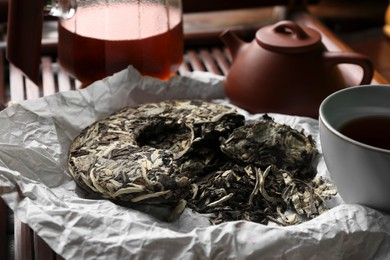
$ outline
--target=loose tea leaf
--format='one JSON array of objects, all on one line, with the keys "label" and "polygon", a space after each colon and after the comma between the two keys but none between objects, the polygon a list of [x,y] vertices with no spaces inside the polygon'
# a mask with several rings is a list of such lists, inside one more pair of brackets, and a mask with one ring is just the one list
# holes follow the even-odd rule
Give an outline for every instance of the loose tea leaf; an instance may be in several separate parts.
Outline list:
[{"label": "loose tea leaf", "polygon": [[99,120],[85,129],[76,137],[69,150],[68,167],[71,174],[82,189],[125,206],[149,205],[164,206],[172,210],[167,220],[172,221],[187,207],[201,213],[210,214],[210,220],[216,224],[226,221],[245,220],[266,224],[270,220],[283,225],[290,225],[317,216],[327,210],[325,201],[334,195],[335,191],[329,182],[315,177],[318,152],[312,138],[286,125],[276,123],[266,115],[259,122],[248,123],[234,108],[203,101],[166,101],[125,108],[104,119]]}]

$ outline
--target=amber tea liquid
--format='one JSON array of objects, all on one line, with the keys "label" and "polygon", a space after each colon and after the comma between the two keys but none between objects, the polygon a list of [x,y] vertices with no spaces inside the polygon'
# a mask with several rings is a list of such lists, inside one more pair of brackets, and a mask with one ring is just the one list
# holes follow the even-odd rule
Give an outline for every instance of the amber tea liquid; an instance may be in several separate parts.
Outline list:
[{"label": "amber tea liquid", "polygon": [[377,147],[390,150],[390,116],[369,116],[355,119],[348,122],[340,127],[339,131],[343,134],[350,138],[360,142],[366,144]]},{"label": "amber tea liquid", "polygon": [[[59,28],[59,58],[61,66],[82,82],[84,86],[126,68],[131,64],[141,72],[141,74],[166,79],[176,72],[183,58],[183,35],[181,11],[175,8],[156,5],[149,5],[145,7],[135,4],[110,4],[109,6],[79,7],[74,17],[68,20],[61,20]],[[169,9],[169,15],[166,14]]]}]

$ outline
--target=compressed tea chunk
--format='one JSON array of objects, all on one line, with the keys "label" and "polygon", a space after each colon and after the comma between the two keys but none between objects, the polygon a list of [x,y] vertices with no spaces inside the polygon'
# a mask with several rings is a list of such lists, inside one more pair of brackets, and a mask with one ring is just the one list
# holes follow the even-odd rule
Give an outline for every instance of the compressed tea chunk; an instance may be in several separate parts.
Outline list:
[{"label": "compressed tea chunk", "polygon": [[315,176],[316,172],[316,164],[315,162],[318,158],[318,151],[311,136],[307,136],[285,124],[278,124],[266,116],[261,120],[254,123],[247,124],[236,129],[229,138],[223,141],[221,145],[221,149],[224,153],[242,163],[248,164],[252,164],[264,167],[270,165],[274,165],[281,169],[288,170],[295,176],[303,178],[311,178]]},{"label": "compressed tea chunk", "polygon": [[[191,191],[191,184],[196,177],[194,171],[187,170],[194,167],[195,162],[203,165],[211,162],[208,155],[204,155],[200,151],[204,150],[213,151],[213,146],[202,148],[204,144],[214,143],[216,147],[220,145],[213,140],[222,136],[227,137],[235,128],[244,124],[244,117],[230,107],[202,101],[166,101],[158,103],[151,103],[135,107],[127,107],[116,113],[96,122],[82,131],[74,140],[69,150],[68,165],[69,171],[79,186],[87,192],[128,205],[137,204],[159,204],[176,205]],[[188,153],[192,153],[194,163],[187,163],[186,170],[180,170],[179,159],[183,157]]]}]

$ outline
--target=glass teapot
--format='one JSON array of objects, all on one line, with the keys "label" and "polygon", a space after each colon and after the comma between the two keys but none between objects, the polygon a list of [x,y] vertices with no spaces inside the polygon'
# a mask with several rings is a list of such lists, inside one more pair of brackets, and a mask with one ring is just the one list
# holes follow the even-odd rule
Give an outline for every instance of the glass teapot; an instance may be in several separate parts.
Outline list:
[{"label": "glass teapot", "polygon": [[7,57],[11,63],[18,67],[31,79],[36,83],[38,83],[43,19],[45,15],[60,17],[58,29],[58,55],[60,65],[79,80],[86,86],[95,81],[110,75],[132,65],[144,75],[166,79],[176,72],[183,58],[183,33],[181,0],[40,0],[36,1],[10,0],[10,6]]}]

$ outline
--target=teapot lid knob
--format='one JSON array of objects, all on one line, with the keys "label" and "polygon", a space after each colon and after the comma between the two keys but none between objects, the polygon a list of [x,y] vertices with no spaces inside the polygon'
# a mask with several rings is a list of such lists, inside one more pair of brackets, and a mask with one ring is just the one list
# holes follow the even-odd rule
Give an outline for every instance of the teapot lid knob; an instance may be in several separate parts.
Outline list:
[{"label": "teapot lid knob", "polygon": [[256,40],[258,44],[264,48],[274,52],[291,53],[302,53],[310,51],[319,48],[321,45],[321,37],[320,33],[313,29],[305,26],[301,26],[294,22],[285,20],[287,21],[281,21],[273,25],[266,26],[260,29],[256,33]]}]

